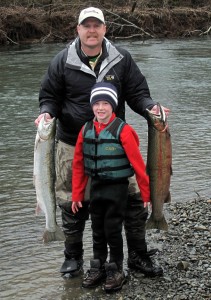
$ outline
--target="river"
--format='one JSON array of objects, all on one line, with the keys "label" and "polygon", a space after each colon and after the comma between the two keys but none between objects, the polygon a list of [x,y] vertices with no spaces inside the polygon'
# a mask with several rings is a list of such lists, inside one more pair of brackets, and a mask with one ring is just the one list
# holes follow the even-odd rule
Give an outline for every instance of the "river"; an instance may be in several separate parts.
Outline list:
[{"label": "river", "polygon": [[[38,93],[41,79],[51,59],[65,45],[61,44],[39,45],[15,46],[0,48],[0,97],[1,111],[0,126],[1,130],[0,151],[1,164],[0,173],[0,261],[1,265],[0,274],[0,298],[4,300],[18,299],[70,299],[86,293],[80,286],[80,278],[65,280],[59,275],[59,269],[63,261],[63,242],[54,242],[48,245],[43,245],[41,240],[42,232],[44,228],[44,216],[35,217],[35,211],[36,201],[32,175],[33,171],[33,150],[36,131],[34,120],[38,114]],[[151,92],[152,98],[170,109],[169,124],[172,138],[173,152],[173,174],[171,182],[172,202],[186,202],[199,197],[211,197],[211,101],[211,42],[209,37],[195,39],[183,40],[169,40],[123,41],[117,43],[129,50],[147,79]],[[141,142],[141,149],[145,160],[147,145],[147,126],[146,121],[127,108],[127,120],[138,132]],[[85,269],[87,268],[92,251],[90,231],[90,223],[87,222],[84,244],[85,252]],[[58,223],[61,224],[60,215],[58,210]]]}]

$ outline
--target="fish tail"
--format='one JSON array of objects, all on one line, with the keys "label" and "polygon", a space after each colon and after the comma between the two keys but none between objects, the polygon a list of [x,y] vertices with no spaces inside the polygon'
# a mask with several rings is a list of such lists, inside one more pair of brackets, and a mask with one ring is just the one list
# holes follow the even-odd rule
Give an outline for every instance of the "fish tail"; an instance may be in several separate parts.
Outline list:
[{"label": "fish tail", "polygon": [[52,241],[64,241],[65,237],[64,238],[64,234],[60,227],[57,225],[56,226],[56,230],[54,232],[48,231],[50,230],[45,229],[43,236],[43,239],[44,243],[48,243]]},{"label": "fish tail", "polygon": [[169,192],[164,202],[165,203],[170,203],[171,201],[171,193]]},{"label": "fish tail", "polygon": [[168,231],[168,225],[164,216],[163,217],[163,218],[158,221],[154,219],[152,215],[151,215],[146,224],[146,228],[147,230],[150,229],[157,229],[161,230]]}]

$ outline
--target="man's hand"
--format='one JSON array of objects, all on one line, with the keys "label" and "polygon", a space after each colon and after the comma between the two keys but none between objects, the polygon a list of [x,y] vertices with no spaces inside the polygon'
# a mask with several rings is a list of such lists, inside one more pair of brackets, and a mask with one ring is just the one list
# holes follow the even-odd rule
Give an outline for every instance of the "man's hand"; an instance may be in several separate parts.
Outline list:
[{"label": "man's hand", "polygon": [[42,113],[44,114],[40,114],[37,118],[34,123],[35,123],[36,127],[38,127],[40,121],[45,114],[46,116],[46,120],[48,120],[52,119],[51,115],[48,113]]},{"label": "man's hand", "polygon": [[[150,111],[151,113],[156,114],[160,114],[160,110],[158,105],[154,105],[152,109]],[[169,114],[170,113],[170,109],[169,109],[165,107],[161,106],[163,109],[166,115],[167,118]]]},{"label": "man's hand", "polygon": [[82,205],[81,201],[77,202],[72,202],[72,210],[74,214],[77,212],[78,212],[79,208],[83,207],[82,206]]}]

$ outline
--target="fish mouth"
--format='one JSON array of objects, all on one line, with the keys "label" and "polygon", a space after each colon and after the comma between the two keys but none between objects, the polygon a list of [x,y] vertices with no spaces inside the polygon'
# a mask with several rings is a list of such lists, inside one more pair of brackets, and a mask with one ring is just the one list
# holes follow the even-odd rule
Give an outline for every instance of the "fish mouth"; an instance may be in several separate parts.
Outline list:
[{"label": "fish mouth", "polygon": [[157,103],[157,108],[158,108],[156,112],[154,113],[147,109],[146,110],[148,114],[148,116],[149,126],[153,126],[156,129],[161,132],[165,132],[168,127],[167,121],[167,117],[163,107],[159,104],[161,103]]},{"label": "fish mouth", "polygon": [[54,117],[50,119],[46,119],[46,113],[41,119],[39,123],[37,131],[40,139],[44,141],[48,140],[50,136],[51,133],[54,129],[56,118]]}]

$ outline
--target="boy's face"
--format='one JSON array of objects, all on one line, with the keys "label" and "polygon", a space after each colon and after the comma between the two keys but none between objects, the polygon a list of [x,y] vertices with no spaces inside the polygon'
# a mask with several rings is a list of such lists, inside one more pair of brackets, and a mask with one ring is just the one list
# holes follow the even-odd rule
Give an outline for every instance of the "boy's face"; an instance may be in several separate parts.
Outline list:
[{"label": "boy's face", "polygon": [[95,103],[94,103],[92,107],[93,111],[94,114],[96,118],[99,123],[108,123],[112,115],[113,109],[110,103],[104,100],[100,100]]}]

